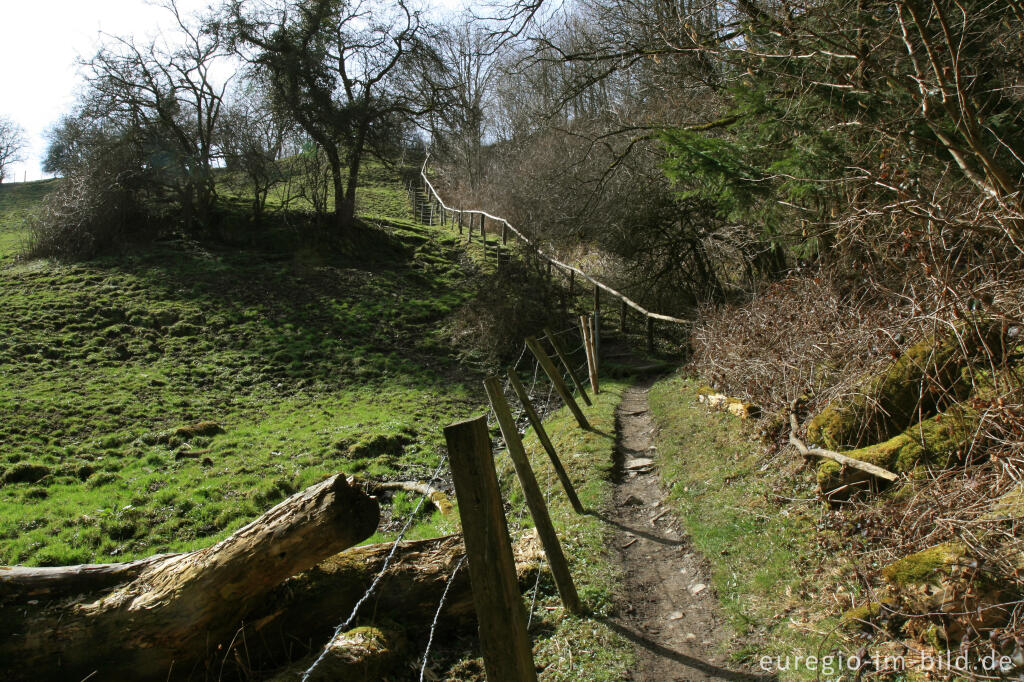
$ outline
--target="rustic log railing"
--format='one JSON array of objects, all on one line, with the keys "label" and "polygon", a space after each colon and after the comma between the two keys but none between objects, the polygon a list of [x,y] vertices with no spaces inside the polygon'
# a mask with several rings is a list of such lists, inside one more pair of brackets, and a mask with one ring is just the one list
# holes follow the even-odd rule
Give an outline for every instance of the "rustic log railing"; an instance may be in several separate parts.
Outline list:
[{"label": "rustic log railing", "polygon": [[[461,233],[464,217],[468,216],[470,228],[469,233],[472,239],[472,227],[475,221],[474,216],[479,216],[481,235],[486,246],[486,239],[484,231],[484,220],[489,219],[501,226],[502,243],[506,243],[509,232],[522,244],[529,248],[534,255],[552,266],[559,268],[570,277],[570,288],[574,287],[574,277],[578,276],[589,283],[594,287],[595,301],[595,312],[599,317],[600,291],[604,291],[613,298],[619,300],[623,314],[621,324],[625,329],[625,314],[627,305],[646,319],[648,349],[653,351],[654,324],[656,320],[681,325],[689,325],[690,321],[648,310],[622,293],[596,279],[581,269],[564,262],[544,250],[535,242],[503,218],[478,209],[456,208],[445,203],[427,176],[426,169],[429,158],[429,153],[421,166],[420,173],[425,193],[431,201],[431,217],[436,209],[441,213],[441,224],[449,216],[453,225],[457,222]],[[595,327],[599,325],[600,316],[595,322]]]}]

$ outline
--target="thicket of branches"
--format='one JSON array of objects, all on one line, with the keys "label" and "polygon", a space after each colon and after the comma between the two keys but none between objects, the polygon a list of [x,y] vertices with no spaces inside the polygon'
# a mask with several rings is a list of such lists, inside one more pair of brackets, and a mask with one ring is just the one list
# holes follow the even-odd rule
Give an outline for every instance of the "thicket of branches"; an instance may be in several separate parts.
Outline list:
[{"label": "thicket of branches", "polygon": [[[963,400],[979,423],[954,472],[923,469],[907,499],[862,507],[856,515],[889,519],[873,533],[879,544],[863,548],[889,561],[941,541],[960,541],[991,569],[986,578],[1020,589],[1019,573],[1004,558],[1021,548],[1013,532],[992,531],[991,504],[1024,476],[1024,392],[1021,369],[1024,314],[1024,6],[1016,0],[837,0],[725,1],[576,0],[556,10],[536,1],[507,5],[503,19],[516,36],[499,55],[482,50],[478,56],[497,74],[482,101],[491,123],[482,133],[484,163],[472,166],[440,145],[449,190],[475,203],[491,206],[569,257],[605,267],[600,275],[642,302],[695,319],[693,366],[721,390],[758,403],[770,414],[783,413],[801,397],[801,418],[865,389],[865,382],[923,340],[953,339],[965,389],[940,404]],[[1000,625],[980,631],[973,625],[951,646],[1012,651],[1022,633],[1021,604],[1014,601]],[[919,393],[926,397],[946,390],[924,372]],[[934,524],[942,509],[949,512],[941,529]],[[910,517],[918,533],[899,528]]]}]

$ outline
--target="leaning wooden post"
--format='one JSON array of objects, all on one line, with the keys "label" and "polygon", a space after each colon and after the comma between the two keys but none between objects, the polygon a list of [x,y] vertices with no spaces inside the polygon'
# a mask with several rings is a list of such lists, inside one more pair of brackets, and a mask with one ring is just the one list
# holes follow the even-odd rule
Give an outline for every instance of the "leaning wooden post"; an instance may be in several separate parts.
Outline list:
[{"label": "leaning wooden post", "polygon": [[624,334],[627,330],[627,305],[624,298],[620,302],[620,331]]},{"label": "leaning wooden post", "polygon": [[482,417],[450,425],[444,429],[461,520],[485,669],[488,680],[498,680],[510,682],[532,682],[537,679],[506,521],[494,466],[486,418]]},{"label": "leaning wooden post", "polygon": [[596,354],[594,350],[593,337],[593,330],[589,316],[580,316],[579,319],[585,349],[590,383],[596,396],[599,392],[599,385],[598,380]]},{"label": "leaning wooden post", "polygon": [[648,352],[654,352],[654,319],[648,316],[647,321],[647,348]]},{"label": "leaning wooden post", "polygon": [[514,369],[509,369],[508,374],[510,384],[523,407],[538,439],[546,451],[554,469],[575,511],[581,514],[585,511],[578,497],[570,478],[562,465],[555,449],[545,429],[542,421],[531,403],[527,393]]},{"label": "leaning wooden post", "polygon": [[525,342],[550,380],[556,391],[573,414],[581,428],[591,430],[591,426],[577,403],[572,396],[553,362],[540,345],[537,340],[532,337],[526,337]]},{"label": "leaning wooden post", "polygon": [[589,406],[593,405],[583,386],[576,374],[568,357],[557,338],[548,327],[543,329],[544,333],[562,364],[569,374],[571,380],[585,402]]},{"label": "leaning wooden post", "polygon": [[541,542],[563,605],[570,613],[578,614],[582,612],[582,606],[556,532],[550,518],[543,495],[537,482],[498,377],[489,377],[484,382],[491,406],[497,418],[501,432],[522,487],[527,504]]}]

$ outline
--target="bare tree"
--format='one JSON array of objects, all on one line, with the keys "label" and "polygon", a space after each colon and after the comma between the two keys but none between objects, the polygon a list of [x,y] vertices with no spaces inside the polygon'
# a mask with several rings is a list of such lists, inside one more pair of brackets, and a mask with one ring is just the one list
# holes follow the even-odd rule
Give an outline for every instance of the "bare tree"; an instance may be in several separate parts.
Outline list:
[{"label": "bare tree", "polygon": [[284,180],[284,171],[279,163],[292,125],[280,112],[275,111],[261,89],[262,83],[248,81],[244,86],[236,89],[228,100],[219,121],[218,134],[219,146],[228,168],[244,175],[248,189],[253,197],[253,215],[258,220],[263,214],[270,190]]},{"label": "bare tree", "polygon": [[181,15],[174,0],[165,0],[162,4],[174,17],[177,27],[174,43],[156,39],[140,45],[132,38],[113,37],[84,65],[89,89],[82,106],[88,117],[109,121],[125,130],[133,130],[146,151],[148,167],[155,169],[176,194],[182,210],[186,229],[191,229],[196,221],[206,223],[215,198],[213,167],[215,152],[215,133],[226,83],[218,83],[213,73],[214,65],[225,54],[219,24],[192,21]]},{"label": "bare tree", "polygon": [[390,3],[359,0],[350,3],[333,0],[231,0],[226,11],[238,52],[264,73],[276,101],[324,152],[330,166],[335,205],[335,224],[339,232],[353,226],[356,193],[361,165],[367,152],[384,158],[398,142],[406,122],[428,109],[407,85],[411,79],[408,71],[418,60],[431,58],[429,47],[423,42],[424,25],[420,14],[406,0]]},{"label": "bare tree", "polygon": [[432,150],[439,160],[460,170],[462,175],[467,178],[470,191],[476,191],[483,168],[483,150],[488,124],[488,109],[500,66],[498,54],[499,36],[491,29],[467,15],[461,15],[439,29],[432,40],[436,47],[438,58],[435,69],[422,70],[421,75],[425,98],[436,98],[438,104],[426,116],[426,124],[431,136]]},{"label": "bare tree", "polygon": [[0,183],[5,179],[10,165],[22,160],[21,154],[27,145],[23,129],[12,120],[6,117],[0,116]]}]

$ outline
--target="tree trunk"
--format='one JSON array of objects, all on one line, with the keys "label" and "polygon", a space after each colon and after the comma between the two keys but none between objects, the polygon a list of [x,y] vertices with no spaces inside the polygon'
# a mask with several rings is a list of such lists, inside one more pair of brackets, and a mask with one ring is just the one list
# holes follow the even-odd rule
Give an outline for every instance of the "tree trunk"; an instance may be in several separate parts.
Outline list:
[{"label": "tree trunk", "polygon": [[338,215],[338,226],[344,231],[354,226],[355,216],[355,202],[364,144],[365,140],[365,131],[361,129],[348,156],[349,161],[346,190],[341,201],[342,195],[336,193],[336,211]]},{"label": "tree trunk", "polygon": [[14,567],[0,569],[0,660],[5,679],[81,679],[98,671],[97,679],[143,679],[190,675],[229,648],[246,612],[258,604],[281,582],[371,535],[376,530],[379,514],[378,503],[338,474],[291,497],[224,540],[210,547],[185,554],[163,555],[128,564],[41,569]]}]

